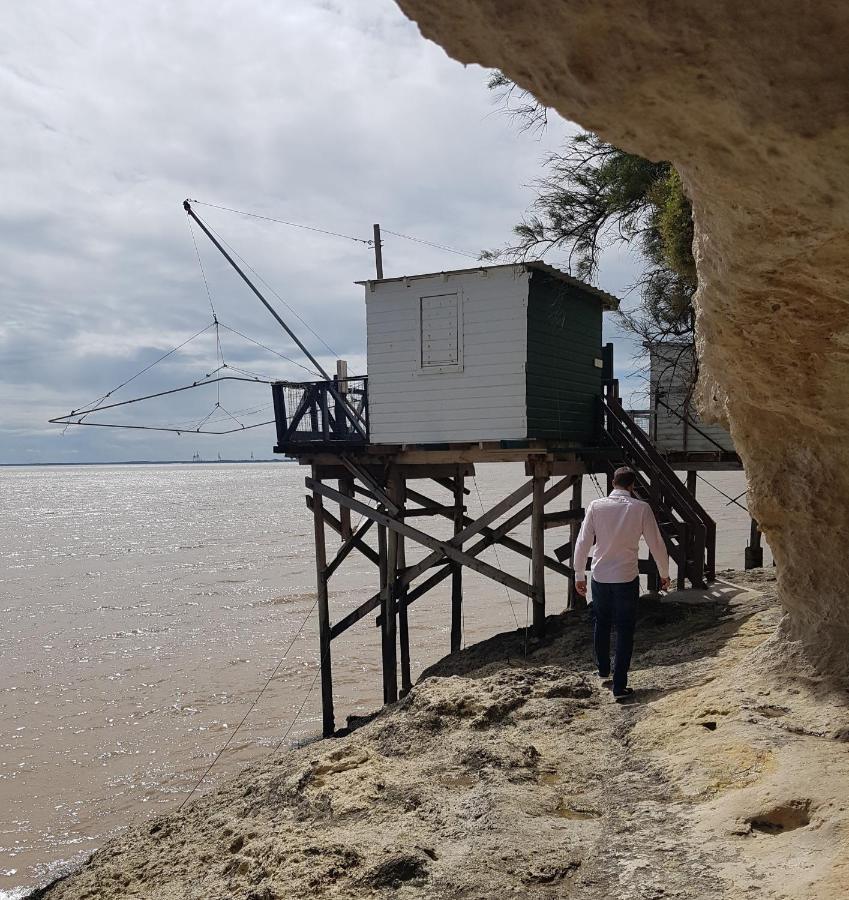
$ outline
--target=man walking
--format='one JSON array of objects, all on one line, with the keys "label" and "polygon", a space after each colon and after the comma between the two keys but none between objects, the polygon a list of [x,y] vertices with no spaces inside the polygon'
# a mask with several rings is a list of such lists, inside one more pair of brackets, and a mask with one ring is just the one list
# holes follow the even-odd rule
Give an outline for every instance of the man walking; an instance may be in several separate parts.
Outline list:
[{"label": "man walking", "polygon": [[610,678],[610,633],[614,623],[617,631],[612,688],[614,698],[619,702],[634,691],[627,686],[628,672],[631,660],[639,594],[638,550],[640,538],[644,536],[658,568],[662,589],[669,586],[668,554],[655,517],[650,505],[634,496],[636,476],[632,469],[624,467],[616,470],[613,479],[614,488],[608,497],[595,500],[589,504],[574,550],[575,589],[582,597],[587,595],[586,568],[587,560],[594,542],[591,572],[594,619],[594,653],[599,676],[604,679]]}]

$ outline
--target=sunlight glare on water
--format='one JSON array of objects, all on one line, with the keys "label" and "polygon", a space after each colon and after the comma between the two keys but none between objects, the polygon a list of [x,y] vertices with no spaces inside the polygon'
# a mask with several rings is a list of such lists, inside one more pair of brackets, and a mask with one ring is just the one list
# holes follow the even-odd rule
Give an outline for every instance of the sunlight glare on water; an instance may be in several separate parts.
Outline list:
[{"label": "sunlight glare on water", "polygon": [[[0,900],[18,900],[23,890],[75,864],[119,830],[150,815],[175,810],[247,710],[314,605],[313,521],[304,503],[304,468],[291,464],[232,464],[0,468],[3,502],[0,667]],[[284,746],[316,736],[320,729],[315,618],[314,612],[262,698],[202,788],[204,792],[249,761],[272,753],[309,692],[307,703]],[[348,714],[369,712],[380,705],[379,636],[371,614],[332,644],[337,726]],[[526,623],[526,600],[468,571],[465,575],[465,639],[469,643]],[[449,581],[410,609],[413,678],[449,650]],[[747,515],[702,483],[699,495],[719,524],[718,567],[741,567],[748,530]],[[363,556],[352,553],[331,583],[331,615],[337,620],[376,590],[376,570]],[[477,485],[485,508],[510,492],[524,478],[521,465],[478,466]],[[527,580],[528,561],[503,549],[482,558]],[[741,473],[709,474],[708,479],[733,497],[745,487]],[[565,607],[565,579],[549,576],[548,611],[559,612]],[[480,514],[478,491],[470,480],[469,515]],[[447,537],[451,523],[428,520],[427,528]],[[585,478],[584,502],[596,496],[593,484]],[[546,534],[552,547],[566,539],[557,531]],[[441,488],[421,488],[439,499]],[[423,555],[410,547],[409,562]],[[331,534],[330,553],[339,544]]]}]

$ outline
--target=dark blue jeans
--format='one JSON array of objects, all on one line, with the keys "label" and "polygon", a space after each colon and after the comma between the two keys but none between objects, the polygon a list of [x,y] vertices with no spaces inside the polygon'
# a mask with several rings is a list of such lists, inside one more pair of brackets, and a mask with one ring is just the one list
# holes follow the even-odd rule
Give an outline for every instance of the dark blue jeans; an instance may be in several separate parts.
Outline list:
[{"label": "dark blue jeans", "polygon": [[612,626],[616,628],[616,643],[613,670],[613,694],[623,693],[627,686],[628,674],[632,655],[639,593],[639,577],[628,583],[601,583],[592,578],[592,605],[594,628],[594,654],[599,673],[606,678],[610,673],[610,639]]}]

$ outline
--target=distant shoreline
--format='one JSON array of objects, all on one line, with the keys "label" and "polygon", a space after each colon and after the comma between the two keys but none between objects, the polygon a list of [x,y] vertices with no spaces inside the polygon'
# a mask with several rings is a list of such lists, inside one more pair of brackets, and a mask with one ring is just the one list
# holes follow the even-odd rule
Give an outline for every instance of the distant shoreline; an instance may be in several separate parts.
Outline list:
[{"label": "distant shoreline", "polygon": [[286,458],[269,458],[267,459],[221,459],[199,460],[140,460],[116,461],[66,462],[36,462],[0,463],[1,468],[12,467],[99,466],[161,465],[208,465],[267,463],[289,463],[294,461]]}]

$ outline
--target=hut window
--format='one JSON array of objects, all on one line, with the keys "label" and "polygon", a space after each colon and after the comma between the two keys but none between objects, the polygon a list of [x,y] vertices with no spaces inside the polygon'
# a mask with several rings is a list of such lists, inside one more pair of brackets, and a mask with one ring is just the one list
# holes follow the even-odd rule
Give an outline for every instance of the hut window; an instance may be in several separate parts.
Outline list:
[{"label": "hut window", "polygon": [[456,371],[462,367],[462,307],[461,298],[458,293],[420,297],[420,366],[422,371]]}]

